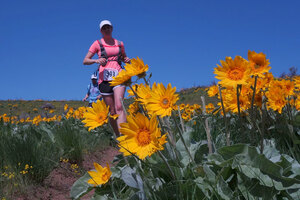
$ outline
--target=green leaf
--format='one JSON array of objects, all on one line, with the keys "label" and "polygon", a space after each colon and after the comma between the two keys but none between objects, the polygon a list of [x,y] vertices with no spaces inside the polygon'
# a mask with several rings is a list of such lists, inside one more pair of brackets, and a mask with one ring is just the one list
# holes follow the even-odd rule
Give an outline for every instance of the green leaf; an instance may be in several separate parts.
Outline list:
[{"label": "green leaf", "polygon": [[70,195],[72,199],[78,199],[82,196],[86,194],[91,190],[94,189],[86,182],[90,179],[92,178],[90,176],[87,172],[86,174],[77,180],[73,185],[71,189]]},{"label": "green leaf", "polygon": [[108,200],[109,199],[107,195],[99,195],[95,193],[95,195],[89,200]]}]

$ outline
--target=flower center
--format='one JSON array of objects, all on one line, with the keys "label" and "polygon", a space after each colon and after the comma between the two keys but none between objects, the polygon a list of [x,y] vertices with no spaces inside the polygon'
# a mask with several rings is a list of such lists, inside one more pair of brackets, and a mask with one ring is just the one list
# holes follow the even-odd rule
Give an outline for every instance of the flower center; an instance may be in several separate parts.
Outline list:
[{"label": "flower center", "polygon": [[243,73],[244,75],[243,71],[242,71],[239,69],[233,69],[228,72],[228,77],[232,80],[236,80],[234,81],[241,80],[243,77]]},{"label": "flower center", "polygon": [[98,120],[96,120],[100,123],[102,122],[106,119],[106,115],[102,114],[104,113],[99,113],[98,116]]},{"label": "flower center", "polygon": [[284,101],[280,99],[281,100],[276,100],[275,103],[275,105],[281,107],[279,106],[285,105],[285,102]]},{"label": "flower center", "polygon": [[105,181],[109,179],[109,177],[106,171],[104,174],[103,172],[102,179],[104,181]]},{"label": "flower center", "polygon": [[143,128],[141,129],[140,129],[137,135],[138,144],[141,146],[143,146],[148,145],[151,141],[150,133],[148,129],[144,128]]},{"label": "flower center", "polygon": [[161,102],[161,107],[164,108],[169,108],[170,106],[170,102],[168,98],[163,98]]}]

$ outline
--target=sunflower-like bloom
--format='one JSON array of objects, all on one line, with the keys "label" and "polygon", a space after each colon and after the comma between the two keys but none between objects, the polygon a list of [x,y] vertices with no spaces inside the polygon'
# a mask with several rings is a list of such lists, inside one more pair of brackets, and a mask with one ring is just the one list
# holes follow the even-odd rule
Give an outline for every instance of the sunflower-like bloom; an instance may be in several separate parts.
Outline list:
[{"label": "sunflower-like bloom", "polygon": [[122,84],[127,86],[131,84],[131,78],[133,75],[131,71],[123,70],[121,70],[118,74],[117,76],[113,77],[113,79],[110,83],[111,86],[115,86],[120,85]]},{"label": "sunflower-like bloom", "polygon": [[300,89],[300,76],[295,76],[293,79],[295,86],[296,90],[299,91]]},{"label": "sunflower-like bloom", "polygon": [[219,89],[217,85],[213,85],[209,87],[207,91],[208,96],[211,97],[217,96],[219,93]]},{"label": "sunflower-like bloom", "polygon": [[132,115],[136,114],[139,110],[139,103],[135,101],[136,102],[134,102],[131,104],[129,106],[128,111],[127,109],[128,113],[130,113]]},{"label": "sunflower-like bloom", "polygon": [[288,93],[287,95],[286,87],[283,81],[281,80],[273,80],[270,84],[269,89],[266,93],[266,96],[268,100],[267,104],[268,108],[270,108],[274,110],[275,111],[279,111],[277,112],[281,113],[283,108],[287,103],[287,99]]},{"label": "sunflower-like bloom", "polygon": [[260,107],[261,109],[262,105],[262,95],[263,97],[262,92],[259,92],[255,94],[254,104],[258,107]]},{"label": "sunflower-like bloom", "polygon": [[74,117],[77,119],[82,119],[84,116],[85,111],[86,113],[87,108],[83,106],[81,107],[80,107],[76,110],[74,112]]},{"label": "sunflower-like bloom", "polygon": [[263,74],[267,72],[272,68],[268,65],[270,64],[269,59],[266,59],[266,55],[261,52],[262,53],[257,53],[254,51],[250,51],[249,49],[248,54],[248,58],[251,69],[251,75],[254,75],[263,76]]},{"label": "sunflower-like bloom", "polygon": [[136,75],[140,78],[141,78],[145,77],[146,73],[147,72],[149,67],[147,67],[149,66],[144,64],[143,60],[138,57],[136,58],[138,59],[133,58],[132,60],[131,58],[131,63],[129,64],[128,62],[125,66],[125,69],[129,72],[134,76]]},{"label": "sunflower-like bloom", "polygon": [[268,92],[273,95],[274,93],[275,95],[277,91],[278,92],[277,95],[281,95],[285,97],[286,99],[289,95],[293,95],[294,93],[294,83],[292,81],[288,80],[280,79],[282,80],[273,80],[269,85],[269,90]]},{"label": "sunflower-like bloom", "polygon": [[64,111],[66,112],[68,110],[69,106],[70,105],[66,104],[64,106]]},{"label": "sunflower-like bloom", "polygon": [[185,103],[184,105],[183,103],[179,105],[180,110],[186,109],[185,108]]},{"label": "sunflower-like bloom", "polygon": [[[128,95],[128,97],[132,96],[135,97],[135,95],[134,93],[135,91],[135,93],[136,93],[139,86],[143,84],[137,85],[139,84],[135,84],[131,86],[132,88],[132,89],[130,87],[128,90],[127,89]],[[133,89],[134,91],[134,92],[131,90]]]},{"label": "sunflower-like bloom", "polygon": [[268,104],[267,102],[268,108],[274,109],[272,110],[277,111],[281,114],[282,112],[282,110],[287,103],[287,101],[285,97],[280,95],[277,93],[278,94],[267,93],[267,95],[266,95],[268,98]]},{"label": "sunflower-like bloom", "polygon": [[151,91],[156,89],[157,87],[155,82],[152,86],[152,89],[151,89],[149,85],[147,85],[141,84],[137,87],[136,92],[139,98],[138,97],[138,101],[142,103],[142,104],[146,104],[148,100],[151,96]]},{"label": "sunflower-like bloom", "polygon": [[210,103],[205,106],[206,108],[206,112],[208,113],[212,113],[212,112],[215,108],[213,104],[211,103]]},{"label": "sunflower-like bloom", "polygon": [[238,85],[242,85],[246,84],[248,77],[249,79],[250,73],[249,62],[240,56],[235,56],[234,60],[230,57],[226,57],[225,61],[221,60],[220,63],[221,61],[222,66],[221,66],[217,64],[218,68],[214,68],[214,72],[217,76],[215,77],[220,80],[219,84],[226,87],[235,87]]},{"label": "sunflower-like bloom", "polygon": [[178,99],[178,94],[175,94],[176,88],[177,87],[172,88],[171,84],[169,83],[166,89],[162,83],[158,84],[157,84],[156,88],[153,87],[151,91],[151,96],[147,99],[145,99],[146,107],[150,115],[158,115],[162,117],[171,115],[171,111],[173,110],[174,106],[179,98]]},{"label": "sunflower-like bloom", "polygon": [[300,111],[300,98],[299,95],[295,101],[294,105],[298,111],[299,109]]},{"label": "sunflower-like bloom", "polygon": [[96,170],[97,171],[88,171],[88,172],[91,177],[92,178],[88,180],[87,183],[91,184],[95,187],[99,185],[101,185],[107,183],[110,178],[112,174],[112,171],[111,173],[108,163],[107,166],[103,168],[102,166],[97,163],[94,162],[94,166]]},{"label": "sunflower-like bloom", "polygon": [[[224,94],[223,98],[225,109],[227,109],[233,112],[233,113],[237,113],[238,111],[238,104],[236,90],[234,89],[227,89],[225,94]],[[250,102],[251,102],[249,97],[250,89],[245,87],[244,86],[240,92],[239,99],[240,112],[247,110],[250,106],[251,105]]]},{"label": "sunflower-like bloom", "polygon": [[182,119],[186,121],[189,121],[191,119],[191,115],[188,113],[185,112],[181,114]]},{"label": "sunflower-like bloom", "polygon": [[89,107],[87,108],[87,112],[84,113],[83,116],[85,119],[81,121],[86,124],[85,125],[85,126],[90,128],[87,130],[91,131],[90,130],[103,125],[104,124],[108,122],[109,106],[106,106],[105,102],[102,100],[97,100],[97,102],[95,103],[93,103],[91,108]]},{"label": "sunflower-like bloom", "polygon": [[268,72],[264,74],[263,79],[266,80],[265,88],[269,87],[269,85],[274,79],[274,77],[272,73],[270,72]]},{"label": "sunflower-like bloom", "polygon": [[145,159],[148,155],[149,157],[158,150],[164,150],[163,144],[166,143],[166,134],[161,137],[161,131],[158,127],[158,122],[156,116],[153,116],[150,120],[146,117],[140,113],[138,113],[134,116],[131,115],[127,116],[127,123],[120,123],[120,127],[121,125],[120,132],[124,135],[117,138],[119,142],[120,151],[126,156],[133,154],[137,155],[141,159]]},{"label": "sunflower-like bloom", "polygon": [[295,85],[293,81],[283,79],[282,81],[281,79],[283,87],[285,90],[286,95],[290,96],[293,95],[294,95],[294,91]]},{"label": "sunflower-like bloom", "polygon": [[[257,76],[256,89],[256,93],[258,93],[262,90],[265,90],[266,89],[268,84],[268,80],[264,78],[258,77]],[[254,78],[250,78],[248,81],[248,85],[245,87],[251,88],[249,87],[254,87],[255,83],[255,78],[253,77]]]}]

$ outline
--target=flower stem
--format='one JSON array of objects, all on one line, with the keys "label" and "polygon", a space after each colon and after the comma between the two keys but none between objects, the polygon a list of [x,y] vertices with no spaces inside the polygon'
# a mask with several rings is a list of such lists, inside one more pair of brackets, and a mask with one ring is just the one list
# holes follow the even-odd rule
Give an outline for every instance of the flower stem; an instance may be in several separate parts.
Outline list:
[{"label": "flower stem", "polygon": [[128,114],[125,107],[124,102],[122,97],[120,97],[120,101],[122,105],[123,110],[126,116],[128,115]]},{"label": "flower stem", "polygon": [[255,97],[256,91],[257,80],[258,76],[256,74],[255,79],[253,90],[253,93],[251,103],[251,115],[253,115],[254,109],[253,111]]},{"label": "flower stem", "polygon": [[180,121],[182,128],[182,130],[184,133],[185,129],[183,121],[180,110],[179,106],[177,106],[178,108],[178,112],[180,120]]},{"label": "flower stem", "polygon": [[[148,119],[150,119],[150,117],[149,117],[147,112],[145,110],[141,104],[139,107]],[[138,99],[139,97],[135,91],[133,89],[131,85],[129,85],[130,88],[133,92],[136,98]]]},{"label": "flower stem", "polygon": [[179,135],[182,142],[185,148],[185,149],[189,156],[192,162],[195,163],[195,162],[187,146],[183,137],[183,133],[181,129],[180,129],[178,124],[172,111],[172,115],[170,116],[172,116],[175,123],[175,124],[179,130]]},{"label": "flower stem", "polygon": [[230,133],[228,129],[228,125],[227,120],[225,109],[222,97],[221,86],[222,85],[218,85],[220,98],[222,108],[224,119],[225,124],[226,136],[226,143],[228,147],[230,144]]},{"label": "flower stem", "polygon": [[173,179],[176,180],[176,178],[173,171],[172,170],[169,164],[163,154],[159,151],[158,152],[159,156],[160,156],[166,165],[167,165],[168,169],[170,172]]},{"label": "flower stem", "polygon": [[238,110],[239,120],[241,118],[240,107],[240,103],[239,99],[240,93],[240,89],[241,85],[237,85],[237,91],[236,89],[237,93],[237,102]]},{"label": "flower stem", "polygon": [[[251,106],[250,117],[253,122],[253,124],[255,123],[256,119],[255,120],[254,109],[254,103],[256,91],[257,80],[258,76],[256,74],[255,78],[253,90],[253,93],[251,102]],[[253,143],[253,134],[251,134],[251,139]]]},{"label": "flower stem", "polygon": [[[208,119],[209,118],[205,117],[205,128],[207,139],[209,151],[209,154],[213,153],[212,152],[212,145],[211,138],[210,129],[208,123]],[[201,96],[202,104],[203,110],[202,108],[203,116],[206,116],[206,107],[205,100],[204,96]]]},{"label": "flower stem", "polygon": [[146,79],[144,75],[143,80],[144,80],[146,85],[149,85],[148,81]]},{"label": "flower stem", "polygon": [[261,145],[260,152],[262,155],[264,148],[264,143],[263,145],[264,135],[265,128],[266,112],[266,99],[264,95],[262,97],[262,127],[260,132],[261,134]]}]

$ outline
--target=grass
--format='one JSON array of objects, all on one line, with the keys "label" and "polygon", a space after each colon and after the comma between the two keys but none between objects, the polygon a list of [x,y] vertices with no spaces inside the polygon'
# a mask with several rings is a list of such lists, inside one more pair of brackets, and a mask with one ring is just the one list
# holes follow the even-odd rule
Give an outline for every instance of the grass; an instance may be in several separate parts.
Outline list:
[{"label": "grass", "polygon": [[109,137],[106,133],[108,132],[103,128],[98,128],[96,133],[92,133],[87,130],[80,121],[72,118],[68,119],[64,119],[60,122],[51,122],[49,123],[43,122],[38,126],[27,124],[16,125],[14,124],[0,122],[0,197],[5,196],[10,196],[16,192],[24,192],[26,187],[31,184],[40,184],[49,174],[55,167],[59,166],[61,158],[68,159],[70,163],[77,163],[80,167],[84,154],[98,149],[107,147],[109,144]]},{"label": "grass", "polygon": [[[10,116],[19,116],[20,118],[33,117],[40,114],[44,117],[45,116],[50,114],[42,107],[48,104],[52,105],[54,108],[54,112],[50,115],[60,115],[64,113],[64,105],[67,104],[71,107],[75,109],[82,106],[87,106],[89,102],[77,101],[54,101],[32,100],[28,101],[22,100],[0,100],[0,115],[6,114]],[[201,96],[205,96],[206,104],[211,103],[216,103],[217,99],[207,97],[206,90],[205,92],[206,87],[202,87],[198,86],[200,87],[195,87],[184,89],[178,92],[179,96],[178,105],[182,103],[188,104],[192,104],[196,103],[201,105],[202,104],[201,100]],[[133,98],[125,98],[124,103],[125,107],[127,107],[133,102]],[[34,111],[34,109],[35,108],[38,110]]]},{"label": "grass", "polygon": [[[52,105],[54,108],[54,113],[52,114],[62,114],[64,111],[64,105],[67,104],[71,107],[75,109],[82,106],[87,106],[89,102],[77,101],[54,101],[32,100],[28,101],[22,100],[1,100],[0,103],[0,115],[6,114],[10,116],[18,116],[21,118],[31,117],[35,116],[39,114],[46,115],[45,109],[43,109],[43,106],[47,105]],[[37,109],[36,111],[33,109]]]}]

